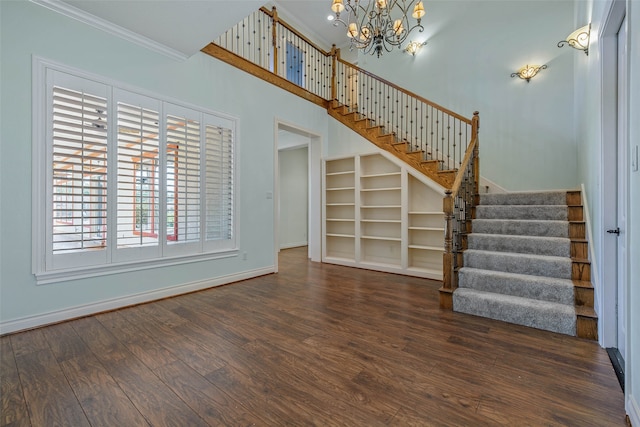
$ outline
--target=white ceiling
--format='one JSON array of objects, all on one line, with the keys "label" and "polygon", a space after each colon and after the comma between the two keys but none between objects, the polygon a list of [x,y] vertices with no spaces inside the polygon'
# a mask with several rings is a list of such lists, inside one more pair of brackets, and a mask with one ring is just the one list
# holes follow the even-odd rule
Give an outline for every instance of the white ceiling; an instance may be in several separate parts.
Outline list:
[{"label": "white ceiling", "polygon": [[111,24],[163,46],[186,57],[193,55],[226,30],[263,5],[270,9],[275,4],[280,17],[324,49],[329,50],[332,44],[340,46],[347,42],[344,28],[335,26],[326,19],[330,12],[331,0],[279,0],[267,2],[263,0],[235,0],[231,1],[215,0],[34,0],[39,3],[53,8],[71,10],[76,16],[83,15],[90,20]]}]

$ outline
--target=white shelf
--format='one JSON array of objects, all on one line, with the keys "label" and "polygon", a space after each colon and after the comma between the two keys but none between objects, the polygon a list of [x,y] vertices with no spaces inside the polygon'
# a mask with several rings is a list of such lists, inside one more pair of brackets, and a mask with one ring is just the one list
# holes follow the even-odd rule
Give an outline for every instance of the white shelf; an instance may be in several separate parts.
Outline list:
[{"label": "white shelf", "polygon": [[376,209],[389,208],[393,208],[398,209],[402,207],[399,205],[371,205],[369,206],[360,206],[361,208],[366,209]]},{"label": "white shelf", "polygon": [[329,237],[333,237],[350,238],[355,238],[355,235],[347,234],[338,234],[326,233],[326,236]]},{"label": "white shelf", "polygon": [[350,170],[347,171],[345,171],[328,173],[324,174],[327,176],[331,176],[348,175],[354,175],[356,171]]},{"label": "white shelf", "polygon": [[351,218],[327,218],[326,221],[331,222],[355,222],[355,219]]},{"label": "white shelf", "polygon": [[372,188],[362,189],[359,191],[364,192],[368,192],[387,191],[400,191],[401,189],[401,187],[391,187],[387,188]]},{"label": "white shelf", "polygon": [[361,235],[361,239],[379,240],[384,241],[395,241],[400,242],[401,240],[401,238],[388,237],[376,236],[367,236],[363,235],[362,237]]},{"label": "white shelf", "polygon": [[326,191],[344,191],[351,190],[351,191],[355,190],[355,187],[344,187],[340,188],[327,188]]},{"label": "white shelf", "polygon": [[426,250],[431,251],[435,251],[444,252],[444,247],[429,246],[421,245],[411,245],[412,244],[408,245],[409,250],[410,249]]},{"label": "white shelf", "polygon": [[428,231],[440,231],[444,232],[445,229],[442,227],[409,227],[409,230]]},{"label": "white shelf", "polygon": [[401,176],[401,172],[399,171],[397,172],[382,173],[376,174],[360,175],[360,178],[375,178],[380,177],[397,176]]},{"label": "white shelf", "polygon": [[361,219],[361,221],[359,222],[366,223],[396,223],[400,224],[401,222],[401,220],[394,220],[374,219]]},{"label": "white shelf", "polygon": [[355,203],[326,203],[326,206],[355,206]]}]

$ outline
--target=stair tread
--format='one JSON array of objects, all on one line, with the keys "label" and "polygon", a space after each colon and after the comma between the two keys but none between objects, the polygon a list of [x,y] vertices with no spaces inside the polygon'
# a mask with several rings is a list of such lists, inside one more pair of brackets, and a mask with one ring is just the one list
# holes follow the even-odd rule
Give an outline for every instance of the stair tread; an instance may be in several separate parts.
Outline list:
[{"label": "stair tread", "polygon": [[480,316],[497,320],[574,336],[576,335],[576,324],[577,320],[575,306],[508,295],[504,295],[464,288],[457,288],[453,294],[453,307],[454,311]]},{"label": "stair tread", "polygon": [[527,280],[551,283],[555,283],[563,285],[563,286],[572,287],[574,286],[574,281],[570,279],[558,278],[546,276],[539,276],[521,273],[514,273],[495,270],[491,270],[473,267],[462,267],[459,271],[465,270],[474,273],[486,274],[490,274],[502,277],[509,278],[513,278],[521,280]]},{"label": "stair tread", "polygon": [[550,255],[542,255],[525,253],[507,252],[495,251],[476,249],[467,249],[464,253],[483,253],[494,254],[497,256],[509,256],[513,257],[534,258],[541,260],[557,261],[562,260],[567,260],[567,262],[571,262],[570,261],[569,257],[558,256]]},{"label": "stair tread", "polygon": [[509,301],[521,304],[524,303],[530,304],[541,307],[549,307],[560,310],[567,313],[576,314],[576,306],[565,304],[528,298],[517,296],[490,292],[466,288],[459,288],[454,291],[454,293],[461,292],[468,294],[475,294],[487,297],[493,297],[501,299],[505,301]]},{"label": "stair tread", "polygon": [[581,305],[583,306],[575,306],[575,311],[577,316],[592,318],[597,318],[597,313],[596,313],[594,308],[592,307]]}]

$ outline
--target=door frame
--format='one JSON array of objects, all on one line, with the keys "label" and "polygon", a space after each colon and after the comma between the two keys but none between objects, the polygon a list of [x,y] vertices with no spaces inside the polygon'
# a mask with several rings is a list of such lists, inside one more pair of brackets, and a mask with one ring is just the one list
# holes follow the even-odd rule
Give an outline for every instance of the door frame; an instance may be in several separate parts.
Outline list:
[{"label": "door frame", "polygon": [[274,272],[278,272],[279,235],[280,221],[280,187],[279,164],[279,132],[283,130],[308,138],[308,143],[299,144],[295,147],[307,146],[308,150],[308,233],[308,259],[319,262],[321,258],[321,202],[320,198],[321,190],[321,158],[322,138],[320,134],[280,119],[276,117],[274,128],[274,225]]},{"label": "door frame", "polygon": [[[617,228],[617,181],[618,160],[617,151],[613,151],[606,141],[618,140],[618,103],[617,94],[619,89],[617,68],[618,56],[618,47],[617,38],[620,27],[626,14],[626,4],[624,0],[614,0],[611,4],[606,19],[599,35],[600,54],[602,59],[601,64],[601,119],[602,123],[601,148],[601,229],[596,232],[600,237],[602,252],[602,281],[601,310],[599,322],[599,329],[600,345],[604,347],[618,347],[617,276],[617,253],[618,239],[628,237],[626,232],[618,236],[608,234],[605,230]],[[628,72],[627,81],[623,83],[623,91],[628,85]],[[627,282],[622,285],[628,290],[628,274]],[[624,314],[628,317],[628,310],[624,310]],[[629,198],[626,193],[623,197]],[[616,209],[610,209],[614,205]],[[626,262],[628,268],[628,258]]]}]

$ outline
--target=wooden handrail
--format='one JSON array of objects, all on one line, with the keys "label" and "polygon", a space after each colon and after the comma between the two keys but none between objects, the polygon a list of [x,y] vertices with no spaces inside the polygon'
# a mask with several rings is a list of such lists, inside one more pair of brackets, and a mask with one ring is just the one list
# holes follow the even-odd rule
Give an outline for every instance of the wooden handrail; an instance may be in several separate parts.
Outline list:
[{"label": "wooden handrail", "polygon": [[[290,25],[278,17],[277,23],[281,25],[290,31],[318,51],[324,55],[328,57],[332,55],[332,52],[328,52],[323,49],[319,47],[313,42],[307,38],[307,37],[300,33]],[[273,18],[278,16],[277,11],[275,6],[273,6],[273,12],[269,10],[262,6],[259,10],[266,14]]]},{"label": "wooden handrail", "polygon": [[387,85],[420,101],[437,109],[470,125],[472,124],[472,120],[441,106],[440,105],[425,98],[410,91],[384,79],[357,66],[339,58],[338,61],[339,62],[362,73]]}]

